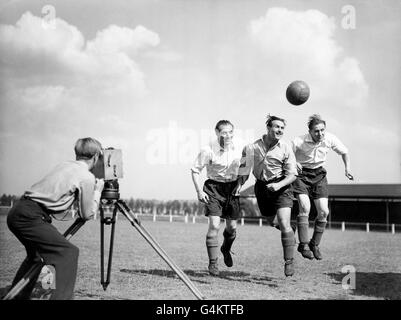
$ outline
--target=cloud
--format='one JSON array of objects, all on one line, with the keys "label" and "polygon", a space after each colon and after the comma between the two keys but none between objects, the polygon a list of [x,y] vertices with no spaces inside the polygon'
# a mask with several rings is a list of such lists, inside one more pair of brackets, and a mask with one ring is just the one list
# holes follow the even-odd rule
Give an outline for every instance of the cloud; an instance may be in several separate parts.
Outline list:
[{"label": "cloud", "polygon": [[344,104],[349,107],[362,107],[368,94],[368,86],[362,72],[357,59],[346,56],[344,50],[335,39],[336,24],[334,19],[329,17],[317,10],[293,11],[283,8],[270,8],[265,15],[250,22],[248,30],[252,40],[262,51],[268,67],[263,71],[270,75],[282,74],[293,80],[298,79],[306,80],[311,87],[311,95],[317,101],[331,101],[338,104]]},{"label": "cloud", "polygon": [[25,106],[35,108],[36,111],[46,111],[53,110],[58,107],[58,102],[62,97],[66,90],[63,86],[37,86],[35,87],[29,87],[21,90],[17,90],[17,95],[19,95],[21,101]]},{"label": "cloud", "polygon": [[126,52],[130,52],[134,54],[138,53],[139,50],[157,46],[160,42],[160,39],[158,35],[142,26],[138,26],[133,30],[129,28],[116,26],[117,25],[111,25],[106,29],[102,30],[97,33],[96,38],[87,44],[88,51],[100,53]]},{"label": "cloud", "polygon": [[0,25],[0,59],[3,71],[3,76],[11,76],[29,82],[30,86],[64,86],[70,88],[82,88],[86,95],[91,92],[95,94],[101,93],[106,96],[111,96],[121,94],[127,94],[131,97],[143,97],[147,92],[144,75],[136,60],[136,56],[142,51],[158,46],[160,40],[158,34],[139,25],[134,29],[112,25],[98,32],[93,40],[86,41],[82,33],[74,26],[59,18],[55,19],[54,28],[44,27],[42,19],[27,12],[20,17],[15,25]]}]

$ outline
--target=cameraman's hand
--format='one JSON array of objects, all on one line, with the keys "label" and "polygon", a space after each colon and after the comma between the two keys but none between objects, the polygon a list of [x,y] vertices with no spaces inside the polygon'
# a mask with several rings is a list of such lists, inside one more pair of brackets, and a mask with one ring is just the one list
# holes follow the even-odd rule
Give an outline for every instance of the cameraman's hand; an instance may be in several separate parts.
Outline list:
[{"label": "cameraman's hand", "polygon": [[103,191],[104,185],[104,179],[97,179],[96,177],[95,184],[95,191],[97,191],[101,193]]}]

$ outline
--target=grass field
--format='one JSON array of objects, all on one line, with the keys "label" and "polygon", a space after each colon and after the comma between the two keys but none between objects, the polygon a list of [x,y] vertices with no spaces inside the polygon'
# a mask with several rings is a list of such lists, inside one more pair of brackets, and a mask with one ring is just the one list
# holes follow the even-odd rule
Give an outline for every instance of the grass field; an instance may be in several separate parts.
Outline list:
[{"label": "grass field", "polygon": [[[207,227],[206,223],[156,222],[143,220],[142,224],[155,238],[170,257],[184,271],[203,294],[209,299],[219,300],[223,299],[258,300],[281,299],[333,299],[337,300],[360,299],[401,299],[401,235],[397,234],[356,231],[326,230],[321,247],[324,257],[322,261],[311,261],[303,259],[298,252],[295,257],[296,273],[293,277],[285,278],[283,271],[282,250],[279,231],[271,227],[252,225],[239,226],[237,239],[233,246],[234,256],[234,266],[230,268],[225,267],[221,256],[219,260],[220,277],[211,277],[207,272],[207,255],[205,245],[205,235]],[[194,295],[133,227],[121,216],[117,222],[111,282],[106,292],[100,284],[100,232],[99,221],[90,221],[70,240],[80,248],[78,276],[75,291],[75,299],[116,300],[120,299],[143,300],[169,299],[178,300],[196,299]],[[0,288],[4,293],[25,255],[24,248],[10,232],[6,225],[5,216],[0,216]],[[356,271],[356,287],[353,291],[343,289],[341,283],[344,275],[340,270],[347,265],[352,265]],[[63,233],[72,222],[54,221],[55,226]],[[220,243],[222,240],[222,232],[220,232]]]}]

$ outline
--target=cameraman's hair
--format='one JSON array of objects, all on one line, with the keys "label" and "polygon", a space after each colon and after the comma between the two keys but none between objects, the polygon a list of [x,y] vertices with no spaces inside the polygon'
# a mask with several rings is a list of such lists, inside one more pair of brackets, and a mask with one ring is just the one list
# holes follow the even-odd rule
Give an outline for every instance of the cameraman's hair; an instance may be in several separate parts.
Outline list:
[{"label": "cameraman's hair", "polygon": [[91,159],[92,157],[101,152],[102,147],[99,141],[89,137],[85,138],[78,139],[76,143],[74,148],[76,156],[76,160],[84,159],[87,160]]},{"label": "cameraman's hair", "polygon": [[234,125],[228,120],[221,120],[219,121],[218,121],[215,127],[216,130],[220,131],[220,126],[227,125],[231,125],[233,129],[234,127]]},{"label": "cameraman's hair", "polygon": [[271,127],[272,126],[272,122],[276,120],[278,120],[284,123],[285,126],[286,124],[286,123],[285,119],[275,116],[273,116],[269,114],[267,115],[267,119],[265,123],[267,127]]},{"label": "cameraman's hair", "polygon": [[322,123],[326,126],[326,124],[325,120],[323,120],[319,114],[313,114],[313,115],[309,117],[307,125],[310,131],[315,125]]}]

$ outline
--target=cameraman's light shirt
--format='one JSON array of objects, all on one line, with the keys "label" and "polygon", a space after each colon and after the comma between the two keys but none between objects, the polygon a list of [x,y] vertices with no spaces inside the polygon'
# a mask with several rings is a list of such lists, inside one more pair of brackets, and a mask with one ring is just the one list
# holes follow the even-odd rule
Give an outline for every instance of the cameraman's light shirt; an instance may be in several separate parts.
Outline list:
[{"label": "cameraman's light shirt", "polygon": [[237,180],[241,156],[241,149],[236,142],[233,141],[230,145],[225,148],[222,148],[217,140],[215,140],[208,145],[202,148],[196,159],[192,168],[191,167],[192,172],[200,173],[206,165],[207,175],[208,179],[220,182],[229,182]]},{"label": "cameraman's light shirt", "polygon": [[264,143],[265,135],[253,143],[248,145],[243,149],[241,162],[240,175],[249,176],[251,169],[256,179],[268,182],[272,180],[293,174],[297,175],[295,156],[290,146],[287,142],[280,140],[272,147],[268,151]]},{"label": "cameraman's light shirt", "polygon": [[78,199],[79,209],[80,214],[84,219],[88,219],[96,213],[100,199],[100,192],[95,190],[95,177],[89,170],[88,165],[82,161],[67,161],[56,166],[51,172],[25,192],[25,197],[29,198],[41,204],[48,209],[55,213],[59,213],[63,212],[71,207],[76,199]]},{"label": "cameraman's light shirt", "polygon": [[315,169],[324,165],[326,161],[327,154],[330,149],[341,155],[348,153],[348,150],[342,142],[334,135],[326,131],[323,141],[319,142],[314,142],[310,134],[309,133],[302,136],[296,137],[292,142],[292,147],[295,154],[296,160],[304,167],[310,169]]}]

